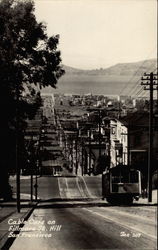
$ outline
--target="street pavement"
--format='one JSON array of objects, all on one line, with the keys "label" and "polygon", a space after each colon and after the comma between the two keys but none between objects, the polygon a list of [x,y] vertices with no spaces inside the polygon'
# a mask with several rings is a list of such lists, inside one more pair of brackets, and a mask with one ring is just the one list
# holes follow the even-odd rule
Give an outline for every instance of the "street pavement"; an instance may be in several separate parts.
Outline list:
[{"label": "street pavement", "polygon": [[[36,225],[37,225],[34,230],[33,226],[28,230],[24,227],[20,238],[16,239],[11,248],[12,250],[23,249],[21,250],[30,249],[82,249],[152,249],[156,249],[156,233],[153,219],[149,217],[147,221],[144,215],[135,217],[135,215],[131,216],[129,221],[129,212],[123,212],[118,215],[116,207],[93,207],[89,208],[85,207],[67,208],[51,208],[51,204],[49,208],[36,208],[29,220]],[[39,223],[40,222],[42,223],[42,228]],[[54,225],[50,225],[51,221]]]},{"label": "street pavement", "polygon": [[[19,236],[16,236],[14,241],[10,249],[32,250],[37,249],[91,249],[147,249],[151,250],[156,249],[156,235],[157,237],[156,227],[157,207],[153,204],[149,204],[142,202],[142,199],[131,206],[112,206],[105,201],[101,201],[101,177],[99,176],[93,177],[69,176],[58,177],[42,177],[38,178],[38,196],[40,197],[40,201],[25,225],[23,226]],[[25,179],[23,185],[23,190],[29,190],[28,184],[29,180]]]}]

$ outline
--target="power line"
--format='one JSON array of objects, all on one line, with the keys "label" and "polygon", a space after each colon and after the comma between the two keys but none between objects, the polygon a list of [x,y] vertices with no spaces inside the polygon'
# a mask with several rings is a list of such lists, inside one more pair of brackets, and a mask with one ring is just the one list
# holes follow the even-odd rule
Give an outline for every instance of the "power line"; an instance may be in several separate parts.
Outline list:
[{"label": "power line", "polygon": [[[158,67],[154,69],[153,72],[154,73],[158,68]],[[157,73],[156,72],[156,74],[157,74]]]},{"label": "power line", "polygon": [[139,96],[144,90],[144,88],[143,88],[139,89],[139,90],[135,95],[135,96]]},{"label": "power line", "polygon": [[[133,79],[137,74],[140,68],[143,67],[143,66],[147,60],[148,60],[149,56],[146,58],[147,59],[143,61],[141,65],[140,65],[136,71],[127,83],[125,87],[122,88],[119,94],[119,95],[124,94],[122,93],[126,90]],[[151,53],[155,50],[155,46],[153,50],[152,48],[152,51],[148,54],[151,55]],[[134,88],[137,84],[138,82],[138,80],[134,86]],[[130,90],[130,92],[133,87],[132,85]],[[151,67],[152,68],[154,65],[151,66]],[[155,68],[154,72],[156,70]]]},{"label": "power line", "polygon": [[135,84],[133,90],[132,88],[130,93],[129,91],[129,96],[134,96],[135,92],[136,92],[139,85],[140,78]]},{"label": "power line", "polygon": [[150,92],[150,102],[149,119],[149,149],[148,154],[149,152],[148,163],[148,201],[151,202],[152,200],[152,174],[153,156],[153,120],[153,93],[155,89],[154,87],[157,86],[157,77],[156,79],[157,74],[154,74],[153,72],[149,74],[146,74],[145,72],[144,77],[141,78],[142,81],[141,84],[142,85],[144,86],[144,90],[149,90]]},{"label": "power line", "polygon": [[[135,86],[132,86],[130,91],[128,93],[129,96],[132,96],[133,94],[133,97],[136,90],[139,85],[138,86],[140,79],[138,79],[134,85]],[[156,68],[153,70],[151,70],[153,73],[158,69]],[[144,65],[140,66],[139,68],[143,66]],[[130,81],[133,79],[132,77]],[[137,72],[139,70],[138,68]],[[145,62],[145,61],[144,60],[144,62]],[[144,64],[144,63],[143,62],[143,64]],[[134,88],[133,89],[133,87],[134,87]]]},{"label": "power line", "polygon": [[[127,83],[125,87],[121,88],[123,89],[121,90],[119,95],[123,94],[123,93],[128,87],[131,82],[136,75],[139,69],[142,65],[141,65],[130,79]],[[144,60],[143,65],[145,62]],[[131,89],[133,87],[132,85]]]}]

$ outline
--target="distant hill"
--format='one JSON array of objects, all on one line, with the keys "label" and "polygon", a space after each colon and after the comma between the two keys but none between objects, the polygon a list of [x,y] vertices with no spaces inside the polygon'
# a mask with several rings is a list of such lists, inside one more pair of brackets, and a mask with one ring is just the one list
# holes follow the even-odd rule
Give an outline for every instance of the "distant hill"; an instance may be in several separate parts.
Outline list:
[{"label": "distant hill", "polygon": [[154,59],[147,60],[133,63],[120,63],[105,69],[86,70],[78,69],[71,67],[63,65],[66,73],[59,80],[57,85],[57,89],[50,88],[46,88],[42,91],[46,93],[61,93],[82,94],[89,93],[96,94],[115,95],[119,95],[125,87],[126,91],[122,94],[130,94],[131,90],[137,81],[139,86],[139,80],[144,73],[154,71],[157,67],[157,61],[158,60]]},{"label": "distant hill", "polygon": [[66,73],[67,74],[75,74],[84,73],[86,70],[79,69],[64,65],[63,66]]},{"label": "distant hill", "polygon": [[82,75],[86,74],[91,75],[141,75],[145,72],[148,72],[154,70],[157,66],[157,60],[155,59],[149,59],[151,60],[146,60],[137,62],[129,63],[119,63],[113,66],[103,69],[86,70],[78,69],[64,65],[64,68],[66,72],[66,74]]}]

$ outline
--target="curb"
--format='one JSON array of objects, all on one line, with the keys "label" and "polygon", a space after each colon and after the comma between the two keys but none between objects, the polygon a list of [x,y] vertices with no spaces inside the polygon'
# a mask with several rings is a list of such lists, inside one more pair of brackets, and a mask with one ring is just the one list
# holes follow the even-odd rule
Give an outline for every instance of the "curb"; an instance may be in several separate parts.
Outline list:
[{"label": "curb", "polygon": [[[11,246],[16,238],[17,237],[14,237],[8,238],[8,234],[9,234],[7,231],[6,235],[5,235],[3,240],[4,242],[1,247],[2,250],[8,250]],[[23,219],[25,221],[29,220],[28,219],[31,215],[38,203],[37,201],[36,204],[33,205],[32,208],[31,208],[19,219]],[[23,227],[24,225],[24,223],[20,223],[19,225],[19,229]],[[14,234],[18,235],[20,231],[21,230],[16,230],[18,231],[14,231]]]}]

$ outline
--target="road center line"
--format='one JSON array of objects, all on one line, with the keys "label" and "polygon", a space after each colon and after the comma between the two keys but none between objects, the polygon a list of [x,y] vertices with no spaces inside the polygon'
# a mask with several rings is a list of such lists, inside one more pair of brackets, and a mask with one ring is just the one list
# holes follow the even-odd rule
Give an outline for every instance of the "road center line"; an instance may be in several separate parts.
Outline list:
[{"label": "road center line", "polygon": [[61,193],[61,188],[59,178],[57,178],[58,183],[59,191],[60,198],[62,198]]},{"label": "road center line", "polygon": [[84,191],[82,190],[81,189],[78,182],[78,176],[76,179],[76,183],[81,196],[82,197],[84,198]]},{"label": "road center line", "polygon": [[89,196],[89,198],[93,198],[93,197],[89,191],[89,190],[85,181],[83,177],[81,175],[80,177],[83,181],[85,185],[85,187]]},{"label": "road center line", "polygon": [[68,198],[72,198],[72,197],[69,187],[68,183],[67,178],[64,178],[66,186],[67,192],[66,190],[67,196]]},{"label": "road center line", "polygon": [[67,178],[64,178],[65,180],[67,191],[67,193],[69,188],[68,187],[68,183]]}]

